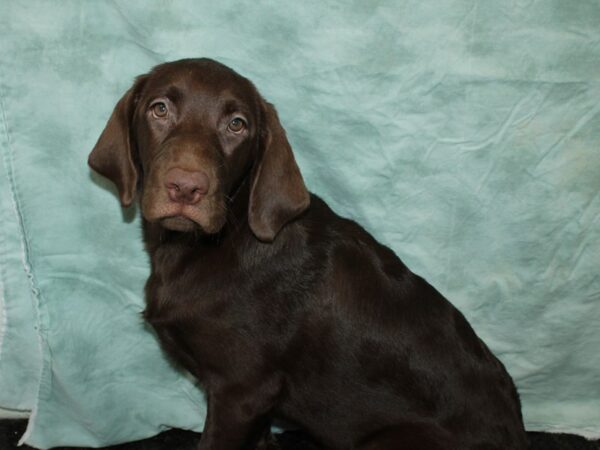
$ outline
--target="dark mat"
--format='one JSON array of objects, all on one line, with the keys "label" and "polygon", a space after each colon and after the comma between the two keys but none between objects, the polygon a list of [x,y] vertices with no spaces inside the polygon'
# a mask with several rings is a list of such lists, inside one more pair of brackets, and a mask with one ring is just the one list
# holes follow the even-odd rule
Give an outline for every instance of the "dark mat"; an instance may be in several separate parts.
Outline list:
[{"label": "dark mat", "polygon": [[[201,434],[182,430],[169,430],[149,439],[104,448],[108,450],[195,450]],[[565,434],[555,434],[536,432],[529,432],[530,450],[600,450],[600,440],[594,441],[589,441],[580,436]],[[16,444],[26,428],[26,420],[0,420],[0,450],[30,450],[28,446],[17,447]],[[320,450],[317,446],[312,443],[307,436],[299,432],[287,432],[277,435],[277,441],[281,450]],[[55,450],[76,450],[82,448],[68,447],[60,447]]]}]

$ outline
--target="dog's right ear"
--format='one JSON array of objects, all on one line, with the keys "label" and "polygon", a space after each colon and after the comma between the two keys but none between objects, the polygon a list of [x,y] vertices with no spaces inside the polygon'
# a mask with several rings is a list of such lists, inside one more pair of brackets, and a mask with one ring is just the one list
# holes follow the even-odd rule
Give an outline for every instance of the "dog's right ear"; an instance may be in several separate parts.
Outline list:
[{"label": "dog's right ear", "polygon": [[124,208],[132,203],[135,196],[138,176],[133,157],[133,145],[130,133],[130,127],[135,107],[136,98],[146,79],[146,75],[137,78],[133,86],[124,94],[115,107],[103,131],[88,158],[88,164],[95,171],[109,179],[117,186],[121,203]]}]

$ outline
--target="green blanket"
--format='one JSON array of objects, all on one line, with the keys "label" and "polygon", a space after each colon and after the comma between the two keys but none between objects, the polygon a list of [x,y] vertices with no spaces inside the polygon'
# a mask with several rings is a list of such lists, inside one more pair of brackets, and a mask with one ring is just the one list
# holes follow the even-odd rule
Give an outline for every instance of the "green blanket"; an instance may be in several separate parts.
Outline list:
[{"label": "green blanket", "polygon": [[531,430],[568,431],[600,437],[600,5],[599,1],[383,0],[276,2],[189,1],[136,2],[0,1],[0,407],[33,411],[24,441],[41,449],[59,445],[98,446],[146,437],[172,426],[201,430],[204,416],[204,397],[193,381],[171,366],[141,318],[143,282],[149,273],[135,208],[122,212],[110,183],[90,172],[85,162],[114,105],[136,76],[163,61],[202,56],[216,58],[253,80],[267,99],[276,104],[310,189],[325,198],[337,212],[356,219],[459,307],[513,375],[521,395],[526,425]]}]

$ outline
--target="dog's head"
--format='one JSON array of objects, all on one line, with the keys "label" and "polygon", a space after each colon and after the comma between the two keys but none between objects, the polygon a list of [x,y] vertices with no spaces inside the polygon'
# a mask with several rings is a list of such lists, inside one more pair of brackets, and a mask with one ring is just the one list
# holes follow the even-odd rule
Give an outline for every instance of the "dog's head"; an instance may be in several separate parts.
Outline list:
[{"label": "dog's head", "polygon": [[208,59],[189,59],[159,65],[150,72],[137,78],[134,84],[118,102],[88,161],[92,168],[115,183],[123,206],[130,206],[138,193],[143,217],[168,229],[184,232],[199,230],[208,234],[217,233],[226,224],[228,203],[242,182],[250,182],[247,211],[250,228],[259,239],[271,242],[283,226],[303,212],[309,205],[309,196],[284,131],[273,106],[264,101],[251,82],[224,65]]}]

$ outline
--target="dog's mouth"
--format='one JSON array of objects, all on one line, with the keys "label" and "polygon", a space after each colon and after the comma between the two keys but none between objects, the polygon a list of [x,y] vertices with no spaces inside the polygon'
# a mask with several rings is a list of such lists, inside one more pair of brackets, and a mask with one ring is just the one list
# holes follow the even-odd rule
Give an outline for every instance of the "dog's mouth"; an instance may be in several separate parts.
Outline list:
[{"label": "dog's mouth", "polygon": [[191,232],[205,234],[213,234],[218,232],[224,225],[226,220],[225,207],[219,204],[218,200],[214,198],[207,198],[206,201],[203,200],[200,205],[183,205],[167,201],[152,201],[149,199],[143,199],[142,204],[142,214],[147,221],[157,223],[162,227],[169,230],[183,232]]},{"label": "dog's mouth", "polygon": [[158,219],[162,227],[174,231],[186,232],[190,232],[200,229],[199,225],[194,221],[186,216],[181,215],[171,216]]}]

